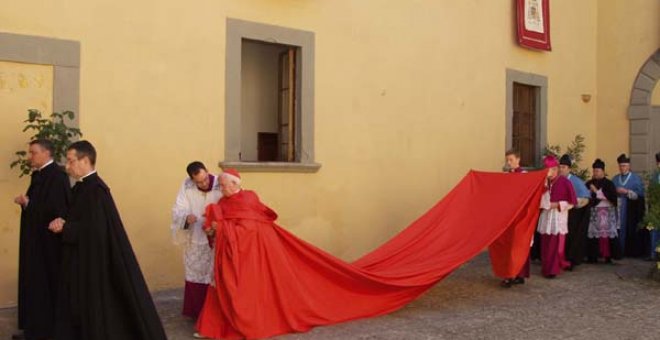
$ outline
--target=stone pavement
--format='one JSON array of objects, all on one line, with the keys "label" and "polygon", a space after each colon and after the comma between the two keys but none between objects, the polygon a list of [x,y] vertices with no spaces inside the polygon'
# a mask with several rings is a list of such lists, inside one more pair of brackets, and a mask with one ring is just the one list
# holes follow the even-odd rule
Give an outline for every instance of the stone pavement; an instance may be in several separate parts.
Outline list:
[{"label": "stone pavement", "polygon": [[[532,264],[532,278],[527,284],[507,289],[498,287],[499,281],[491,275],[487,254],[482,254],[461,268],[420,298],[397,312],[381,317],[316,328],[307,333],[282,336],[278,340],[370,339],[609,339],[660,339],[660,283],[646,279],[651,263],[627,259],[615,265],[583,265],[555,279],[540,278],[540,264]],[[169,339],[192,339],[193,322],[180,316],[182,290],[159,291],[154,296]],[[15,309],[0,310],[0,339],[8,339],[15,324]]]}]

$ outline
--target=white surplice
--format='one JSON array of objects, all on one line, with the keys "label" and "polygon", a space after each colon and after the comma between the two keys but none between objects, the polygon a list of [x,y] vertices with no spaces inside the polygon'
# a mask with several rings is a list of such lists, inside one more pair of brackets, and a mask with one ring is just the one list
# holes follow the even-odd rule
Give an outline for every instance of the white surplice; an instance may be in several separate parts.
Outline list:
[{"label": "white surplice", "polygon": [[[195,183],[189,178],[185,179],[180,189],[175,203],[172,210],[172,222],[171,227],[174,244],[183,246],[183,259],[185,270],[185,275],[186,281],[190,282],[207,284],[211,283],[213,275],[213,264],[214,254],[213,249],[209,246],[209,242],[206,234],[202,228],[205,220],[204,213],[207,206],[218,202],[222,195],[219,184],[219,180],[217,176],[213,176],[212,190],[205,192],[198,189]],[[197,218],[197,222],[186,227],[186,217],[193,213]]]}]

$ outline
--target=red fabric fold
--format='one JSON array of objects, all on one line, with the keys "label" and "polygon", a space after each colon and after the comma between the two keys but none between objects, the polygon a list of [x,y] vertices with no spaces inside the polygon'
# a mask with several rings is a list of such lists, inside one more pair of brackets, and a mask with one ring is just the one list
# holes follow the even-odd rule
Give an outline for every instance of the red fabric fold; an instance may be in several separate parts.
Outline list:
[{"label": "red fabric fold", "polygon": [[544,185],[545,171],[516,175],[470,171],[450,193],[426,213],[385,244],[353,263],[347,263],[301,240],[275,224],[276,213],[261,203],[254,192],[244,190],[207,208],[207,223],[217,222],[216,241],[215,286],[210,288],[197,324],[200,333],[211,338],[263,338],[285,333],[305,331],[312,327],[385,314],[400,308],[426,291],[457,268],[489,246],[494,273],[502,277],[513,277],[519,272],[526,260],[539,212],[539,204]]}]

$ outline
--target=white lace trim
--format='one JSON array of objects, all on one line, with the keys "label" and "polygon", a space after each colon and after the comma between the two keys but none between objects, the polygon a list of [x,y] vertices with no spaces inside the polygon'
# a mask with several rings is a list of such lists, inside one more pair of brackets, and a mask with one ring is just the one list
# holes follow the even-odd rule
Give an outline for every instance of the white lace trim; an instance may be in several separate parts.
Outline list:
[{"label": "white lace trim", "polygon": [[560,211],[556,209],[552,209],[550,210],[542,210],[539,221],[537,229],[540,234],[551,235],[557,235],[559,234],[564,235],[568,233],[568,215],[569,209],[564,210]]},{"label": "white lace trim", "polygon": [[207,245],[190,245],[184,249],[183,258],[185,273],[185,279],[189,282],[208,284],[212,282],[213,274],[214,250]]},{"label": "white lace trim", "polygon": [[[201,192],[192,181],[188,178],[183,182],[172,210],[172,222],[171,226],[173,241],[175,244],[187,247],[192,244],[200,245],[204,245],[208,244],[207,237],[202,228],[205,220],[204,214],[206,207],[210,204],[217,203],[222,196],[218,182],[218,178],[214,176],[214,181],[211,192]],[[197,222],[192,225],[188,226],[188,229],[183,229],[185,224],[186,218],[188,214],[194,214],[197,218]]]},{"label": "white lace trim", "polygon": [[551,235],[566,234],[568,233],[568,212],[572,206],[566,202],[563,201],[559,202],[560,209],[551,209],[550,194],[549,190],[543,194],[540,206],[542,210],[537,227],[537,231],[541,234]]},{"label": "white lace trim", "polygon": [[591,215],[588,230],[588,238],[601,238],[603,237],[614,238],[618,236],[618,224],[617,209],[614,207],[595,207],[591,209]]}]

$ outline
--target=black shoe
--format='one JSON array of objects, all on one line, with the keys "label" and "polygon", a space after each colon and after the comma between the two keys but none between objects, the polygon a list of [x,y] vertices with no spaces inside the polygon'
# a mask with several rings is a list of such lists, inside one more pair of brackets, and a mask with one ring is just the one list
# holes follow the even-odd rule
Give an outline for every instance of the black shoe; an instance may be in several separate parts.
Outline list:
[{"label": "black shoe", "polygon": [[605,258],[605,263],[608,264],[613,264],[613,262],[611,258]]},{"label": "black shoe", "polygon": [[506,279],[502,281],[501,280],[500,286],[504,288],[511,288],[514,282],[513,281],[515,280],[510,279]]},{"label": "black shoe", "polygon": [[11,336],[11,339],[14,340],[20,340],[25,339],[24,333],[22,332],[20,333],[16,333]]},{"label": "black shoe", "polygon": [[514,284],[523,284],[525,283],[525,279],[521,277],[517,277],[512,280],[513,285]]},{"label": "black shoe", "polygon": [[544,277],[548,279],[552,279],[556,278],[556,275],[552,275],[553,274],[549,275],[547,275]]},{"label": "black shoe", "polygon": [[592,257],[589,257],[586,261],[586,263],[591,264],[595,264],[597,263],[597,259]]}]

